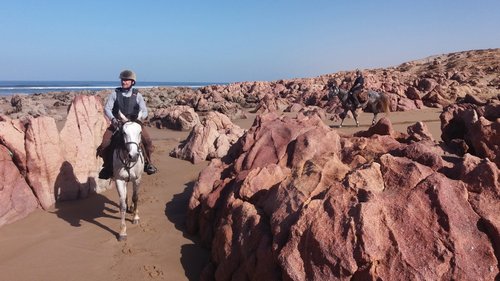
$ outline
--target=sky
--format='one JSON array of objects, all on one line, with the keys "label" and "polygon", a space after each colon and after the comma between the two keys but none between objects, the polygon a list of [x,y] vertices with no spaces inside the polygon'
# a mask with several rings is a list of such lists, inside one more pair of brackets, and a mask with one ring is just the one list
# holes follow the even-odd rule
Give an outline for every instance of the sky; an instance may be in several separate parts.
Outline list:
[{"label": "sky", "polygon": [[225,82],[260,81],[312,77],[340,71],[391,67],[409,61],[447,53],[479,49],[500,48],[500,0],[469,1],[463,0],[380,1],[374,0],[343,1],[329,0],[208,1],[112,0],[61,1],[57,0],[0,0],[0,80],[116,81],[121,70],[130,69],[137,73],[138,81],[179,82]]}]

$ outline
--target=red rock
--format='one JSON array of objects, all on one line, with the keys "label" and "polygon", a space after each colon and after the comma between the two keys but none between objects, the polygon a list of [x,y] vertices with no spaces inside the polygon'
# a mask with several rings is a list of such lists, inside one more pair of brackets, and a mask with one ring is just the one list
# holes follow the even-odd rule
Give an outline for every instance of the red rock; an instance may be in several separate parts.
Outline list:
[{"label": "red rock", "polygon": [[193,198],[193,202],[197,202],[198,218],[191,216],[189,222],[198,221],[201,239],[212,246],[212,262],[204,272],[213,272],[215,279],[304,280],[416,280],[493,280],[498,273],[495,241],[500,241],[500,220],[497,215],[499,211],[498,168],[486,159],[482,165],[472,162],[455,181],[448,178],[441,171],[460,171],[459,164],[444,163],[441,157],[445,153],[433,140],[425,139],[408,145],[388,135],[374,134],[371,138],[343,136],[313,119],[298,120],[267,114],[256,119],[253,126],[241,140],[238,161],[210,165]]},{"label": "red rock", "polygon": [[37,118],[30,118],[27,126],[25,143],[26,147],[27,171],[27,177],[30,185],[33,189],[43,209],[48,210],[55,202],[56,196],[54,188],[62,167],[64,160],[61,143],[59,138],[59,134],[54,119],[47,117],[39,117]]},{"label": "red rock", "polygon": [[151,118],[150,123],[155,124],[159,128],[169,128],[175,130],[179,130],[184,131],[192,129],[196,125],[200,124],[199,118],[192,107],[186,106],[179,105],[166,108],[159,109],[154,112],[154,116]]},{"label": "red rock", "polygon": [[24,174],[26,173],[26,154],[24,142],[25,134],[25,127],[23,123],[18,119],[11,120],[0,121],[0,143],[4,144],[10,150],[13,155],[13,159],[16,164],[19,168],[21,173]]},{"label": "red rock", "polygon": [[413,125],[412,125],[407,128],[408,138],[409,141],[417,142],[426,140],[433,141],[434,141],[434,139],[428,128],[426,124],[422,122],[418,122]]},{"label": "red rock", "polygon": [[22,175],[20,173],[17,167],[13,162],[12,156],[12,152],[2,145],[0,145],[0,227],[18,220],[25,217],[36,209],[38,205],[38,202],[32,191]]},{"label": "red rock", "polygon": [[88,197],[89,193],[94,192],[98,190],[97,186],[98,182],[97,178],[97,174],[100,169],[103,161],[95,155],[97,147],[101,144],[103,134],[108,126],[108,122],[104,116],[103,108],[101,99],[97,96],[93,96],[79,95],[74,98],[69,109],[65,124],[60,133],[61,149],[64,162],[60,163],[60,172],[55,183],[56,198],[58,201],[67,200],[73,200]]},{"label": "red rock", "polygon": [[185,141],[180,144],[170,152],[170,156],[190,161],[193,163],[198,163],[202,161],[209,160],[216,158],[221,158],[227,155],[231,146],[243,135],[244,131],[238,126],[233,124],[229,118],[222,113],[214,112],[209,112],[202,123],[194,127]]}]

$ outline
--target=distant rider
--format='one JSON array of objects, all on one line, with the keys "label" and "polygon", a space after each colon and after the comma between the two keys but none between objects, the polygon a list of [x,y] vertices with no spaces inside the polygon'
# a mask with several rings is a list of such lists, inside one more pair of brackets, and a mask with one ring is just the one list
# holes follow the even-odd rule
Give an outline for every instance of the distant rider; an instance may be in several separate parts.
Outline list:
[{"label": "distant rider", "polygon": [[349,97],[355,106],[357,108],[361,107],[361,105],[359,101],[357,96],[361,93],[364,88],[364,78],[361,71],[358,68],[356,71],[356,78],[353,85],[349,91]]},{"label": "distant rider", "polygon": [[[134,72],[130,70],[125,70],[120,73],[119,77],[121,81],[121,87],[116,88],[108,97],[107,101],[104,108],[105,114],[111,121],[110,125],[105,131],[101,145],[97,149],[97,154],[103,158],[103,167],[99,174],[99,178],[104,179],[108,179],[112,177],[113,173],[113,148],[110,146],[114,132],[118,129],[121,119],[119,111],[129,120],[144,120],[148,115],[148,111],[143,97],[139,91],[133,87],[136,82],[136,76]],[[151,155],[154,148],[150,137],[144,126],[142,126],[142,137],[141,141],[144,146],[145,154],[145,164],[144,171],[149,175],[154,174],[157,170],[151,162],[152,160]]]}]

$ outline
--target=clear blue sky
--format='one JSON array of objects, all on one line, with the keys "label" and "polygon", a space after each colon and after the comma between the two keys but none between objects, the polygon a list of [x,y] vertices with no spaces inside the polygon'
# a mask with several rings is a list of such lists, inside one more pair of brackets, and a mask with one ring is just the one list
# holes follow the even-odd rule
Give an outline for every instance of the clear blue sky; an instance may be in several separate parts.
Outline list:
[{"label": "clear blue sky", "polygon": [[140,81],[234,82],[238,81],[273,80],[315,76],[345,70],[394,66],[407,61],[450,52],[500,47],[500,0],[468,1],[464,0],[378,1],[293,0],[243,1],[159,1],[148,0],[134,1],[89,0],[85,1],[55,0],[4,1],[0,5],[0,80],[86,80],[115,81],[121,69],[130,68],[136,72]]}]

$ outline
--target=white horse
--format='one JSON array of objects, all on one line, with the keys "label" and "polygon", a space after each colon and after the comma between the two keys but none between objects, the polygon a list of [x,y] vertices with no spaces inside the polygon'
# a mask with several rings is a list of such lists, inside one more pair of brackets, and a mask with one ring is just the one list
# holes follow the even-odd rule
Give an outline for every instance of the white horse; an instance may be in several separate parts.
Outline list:
[{"label": "white horse", "polygon": [[120,200],[121,227],[118,239],[119,241],[126,240],[127,237],[125,216],[127,211],[127,183],[132,182],[133,186],[132,205],[129,211],[133,212],[133,224],[137,224],[140,218],[139,218],[137,206],[139,189],[142,175],[144,168],[144,157],[141,148],[140,149],[142,127],[138,122],[128,121],[121,126],[121,130],[122,137],[113,154],[113,177],[115,181]]}]

